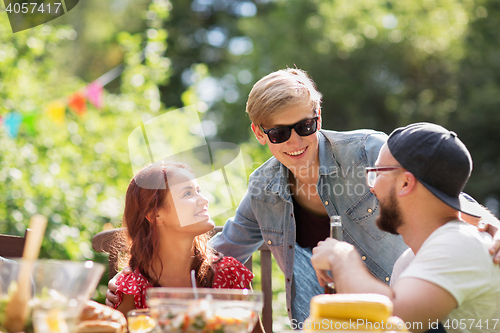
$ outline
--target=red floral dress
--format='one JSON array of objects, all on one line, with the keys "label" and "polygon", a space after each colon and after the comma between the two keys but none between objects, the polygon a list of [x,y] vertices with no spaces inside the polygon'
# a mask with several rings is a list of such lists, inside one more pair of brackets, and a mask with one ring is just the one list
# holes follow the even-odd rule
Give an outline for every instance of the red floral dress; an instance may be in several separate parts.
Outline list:
[{"label": "red floral dress", "polygon": [[[242,289],[247,288],[255,275],[250,271],[241,263],[237,260],[231,257],[223,257],[222,259],[215,263],[215,274],[213,282],[213,288],[218,289]],[[115,309],[121,303],[123,295],[133,295],[136,309],[147,308],[146,301],[146,292],[152,285],[136,268],[133,273],[119,276],[116,282],[118,287],[116,293],[119,298],[119,302],[115,305]]]}]

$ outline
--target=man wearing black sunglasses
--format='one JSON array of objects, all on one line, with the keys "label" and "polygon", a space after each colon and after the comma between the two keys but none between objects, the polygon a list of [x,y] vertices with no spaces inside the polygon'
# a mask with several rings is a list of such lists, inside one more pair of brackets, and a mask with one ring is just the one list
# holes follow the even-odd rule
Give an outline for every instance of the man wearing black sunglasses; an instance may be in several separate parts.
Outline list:
[{"label": "man wearing black sunglasses", "polygon": [[[394,262],[407,247],[401,237],[379,230],[374,222],[379,212],[378,202],[366,183],[365,168],[373,166],[380,149],[388,138],[384,133],[368,130],[341,132],[321,130],[321,95],[305,72],[297,69],[288,69],[274,72],[264,77],[255,84],[249,96],[246,110],[252,122],[252,129],[258,141],[269,148],[274,156],[252,173],[249,180],[248,191],[240,203],[235,216],[227,221],[221,234],[212,239],[211,244],[216,250],[244,262],[265,242],[271,250],[286,279],[286,297],[288,314],[292,321],[292,328],[298,328],[309,315],[309,301],[314,295],[323,293],[323,289],[319,284],[310,260],[313,247],[329,236],[329,219],[335,215],[340,215],[343,223],[343,239],[355,247],[370,272],[381,281],[389,282]],[[113,302],[112,294],[107,293],[108,301]],[[496,254],[496,260],[500,261],[500,254]]]},{"label": "man wearing black sunglasses", "polygon": [[311,118],[305,119],[291,125],[286,125],[272,128],[267,130],[260,126],[261,130],[268,136],[270,142],[274,144],[284,143],[284,142],[288,141],[292,133],[292,129],[300,136],[307,136],[311,135],[317,131],[317,125],[319,117],[315,117]]},{"label": "man wearing black sunglasses", "polygon": [[317,280],[310,261],[312,248],[329,236],[330,216],[341,215],[343,224],[343,238],[357,248],[370,271],[382,281],[389,282],[394,262],[407,247],[401,238],[379,230],[374,222],[378,212],[378,202],[366,184],[364,168],[373,165],[380,149],[388,137],[383,133],[367,130],[340,132],[321,130],[321,95],[305,72],[297,69],[286,69],[269,74],[255,84],[249,96],[246,110],[252,122],[252,129],[258,141],[269,148],[273,157],[257,169],[250,177],[248,191],[237,209],[236,216],[226,222],[223,232],[211,241],[216,250],[234,257],[243,262],[265,241],[285,276],[287,309],[292,322],[292,328],[298,328],[309,314],[309,302],[311,297],[324,292]]}]

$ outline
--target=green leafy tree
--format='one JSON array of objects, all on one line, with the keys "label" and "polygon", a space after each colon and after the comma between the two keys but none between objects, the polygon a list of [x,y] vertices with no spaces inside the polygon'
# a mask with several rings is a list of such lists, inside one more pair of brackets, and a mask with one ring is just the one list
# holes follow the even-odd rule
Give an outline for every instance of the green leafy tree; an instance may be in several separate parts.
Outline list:
[{"label": "green leafy tree", "polygon": [[[233,142],[248,141],[253,150],[258,146],[253,139],[244,111],[246,99],[253,82],[272,71],[295,66],[307,70],[323,94],[323,126],[328,129],[343,130],[371,128],[389,133],[396,127],[419,121],[435,122],[456,131],[469,147],[475,161],[476,169],[466,190],[483,203],[499,197],[497,177],[498,160],[494,144],[497,132],[495,127],[498,80],[497,65],[498,5],[496,1],[466,0],[385,1],[377,0],[254,1],[227,2],[214,0],[210,1],[175,1],[170,17],[163,24],[172,35],[167,52],[174,63],[171,80],[177,88],[190,87],[183,100],[196,103],[205,112],[205,119],[218,126],[214,137]],[[167,87],[162,90],[162,99],[168,104],[176,104],[179,94]]]},{"label": "green leafy tree", "polygon": [[[65,119],[56,119],[44,110],[53,101],[67,102],[67,98],[87,85],[80,79],[65,76],[59,72],[56,61],[59,52],[75,32],[70,25],[45,25],[12,35],[6,16],[0,16],[0,33],[2,40],[0,47],[0,114],[5,121],[13,111],[24,119],[17,135],[8,136],[10,126],[5,124],[4,130],[0,131],[0,180],[0,233],[23,234],[31,215],[40,213],[48,217],[49,221],[40,256],[49,258],[78,260],[93,259],[107,261],[105,255],[96,256],[89,246],[94,234],[102,230],[105,225],[115,226],[120,223],[123,205],[123,197],[132,173],[127,145],[128,136],[142,121],[146,121],[167,110],[160,102],[158,85],[166,83],[170,61],[163,56],[166,45],[166,32],[160,28],[155,30],[156,17],[149,19],[149,34],[121,32],[117,39],[124,55],[124,62],[120,88],[117,94],[105,93],[105,107],[100,110],[87,103],[87,113],[78,115],[66,108]],[[149,10],[161,17],[168,14],[168,6],[164,3],[152,3]]]}]

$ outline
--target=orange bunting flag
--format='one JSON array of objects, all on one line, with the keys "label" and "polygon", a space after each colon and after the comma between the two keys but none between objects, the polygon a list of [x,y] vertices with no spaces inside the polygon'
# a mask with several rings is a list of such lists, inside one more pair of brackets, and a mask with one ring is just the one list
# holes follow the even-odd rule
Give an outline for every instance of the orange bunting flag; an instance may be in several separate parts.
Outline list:
[{"label": "orange bunting flag", "polygon": [[60,125],[64,124],[65,120],[65,104],[60,101],[55,101],[46,106],[46,111],[50,118],[56,123]]},{"label": "orange bunting flag", "polygon": [[86,113],[87,108],[86,101],[84,94],[81,92],[77,92],[70,96],[68,100],[68,105],[70,109],[74,111],[77,115],[82,116]]}]

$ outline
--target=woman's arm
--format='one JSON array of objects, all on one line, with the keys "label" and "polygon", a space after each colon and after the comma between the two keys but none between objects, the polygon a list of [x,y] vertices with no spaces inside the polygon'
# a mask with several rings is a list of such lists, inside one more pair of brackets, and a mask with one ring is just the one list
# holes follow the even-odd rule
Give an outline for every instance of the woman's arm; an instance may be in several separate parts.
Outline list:
[{"label": "woman's arm", "polygon": [[136,309],[133,295],[125,295],[124,293],[123,298],[123,299],[119,306],[116,308],[125,315],[125,318],[127,316],[127,312],[131,310]]},{"label": "woman's arm", "polygon": [[119,298],[116,294],[116,291],[118,287],[116,283],[117,278],[121,275],[126,275],[132,273],[132,269],[130,267],[126,267],[120,272],[115,275],[108,283],[108,289],[106,293],[106,302],[105,300],[106,305],[110,307],[115,308],[115,305],[119,302]]}]

